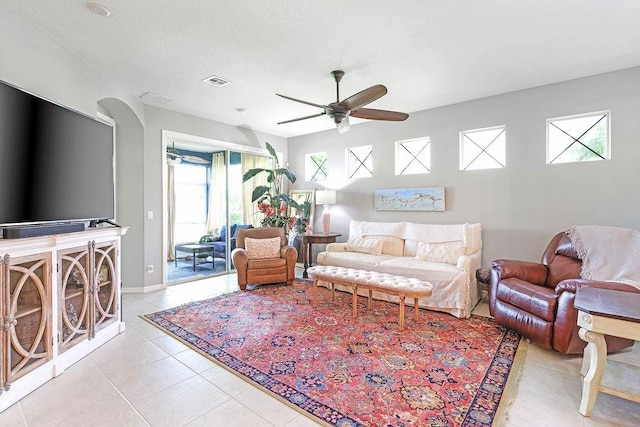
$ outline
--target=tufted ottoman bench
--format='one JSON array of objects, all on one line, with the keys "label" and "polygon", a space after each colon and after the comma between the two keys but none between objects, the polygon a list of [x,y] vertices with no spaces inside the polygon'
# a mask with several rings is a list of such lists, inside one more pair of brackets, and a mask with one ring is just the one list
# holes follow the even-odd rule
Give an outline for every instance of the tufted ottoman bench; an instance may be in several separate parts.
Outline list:
[{"label": "tufted ottoman bench", "polygon": [[404,331],[405,303],[405,298],[414,298],[414,317],[417,323],[419,319],[418,298],[431,296],[432,290],[432,284],[418,279],[399,276],[350,268],[330,266],[314,266],[307,271],[313,279],[314,284],[313,305],[317,306],[318,292],[318,281],[322,280],[331,284],[332,293],[336,292],[334,284],[338,284],[351,287],[353,294],[353,316],[357,317],[357,289],[365,289],[369,290],[368,301],[368,308],[371,308],[372,293],[374,290],[379,292],[398,296],[400,300],[399,328]]}]

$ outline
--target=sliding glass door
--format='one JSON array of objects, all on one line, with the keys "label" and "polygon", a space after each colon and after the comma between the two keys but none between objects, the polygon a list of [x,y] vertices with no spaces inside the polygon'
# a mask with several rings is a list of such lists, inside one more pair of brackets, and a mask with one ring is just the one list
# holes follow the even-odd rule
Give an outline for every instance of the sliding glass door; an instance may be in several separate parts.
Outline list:
[{"label": "sliding glass door", "polygon": [[228,149],[211,145],[170,141],[167,151],[166,198],[167,283],[172,284],[230,272],[234,270],[231,253],[235,249],[238,229],[260,226],[260,217],[255,203],[251,201],[252,192],[255,187],[266,183],[266,173],[243,183],[242,176],[246,170],[258,167],[271,168],[271,159],[265,155]]}]

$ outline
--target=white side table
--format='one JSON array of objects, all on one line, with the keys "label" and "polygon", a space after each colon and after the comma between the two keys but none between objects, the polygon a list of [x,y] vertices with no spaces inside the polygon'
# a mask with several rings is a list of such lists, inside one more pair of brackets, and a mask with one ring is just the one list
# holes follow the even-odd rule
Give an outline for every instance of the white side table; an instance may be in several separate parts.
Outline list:
[{"label": "white side table", "polygon": [[[578,318],[577,323],[580,327],[579,336],[589,344],[585,349],[581,373],[583,377],[583,385],[582,396],[579,411],[583,416],[590,416],[599,392],[603,392],[640,403],[640,368],[633,366],[613,361],[607,361],[607,348],[604,335],[608,335],[635,340],[640,340],[640,294],[598,288],[582,287],[577,290],[574,306],[578,309]],[[628,377],[638,376],[638,381],[629,381]],[[615,369],[611,369],[605,372],[607,364],[611,367],[615,364]]]}]

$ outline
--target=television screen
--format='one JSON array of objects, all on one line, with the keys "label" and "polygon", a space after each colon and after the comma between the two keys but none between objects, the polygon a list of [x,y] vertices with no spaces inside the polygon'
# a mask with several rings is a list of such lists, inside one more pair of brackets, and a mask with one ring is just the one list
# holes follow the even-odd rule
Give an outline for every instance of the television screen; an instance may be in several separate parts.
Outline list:
[{"label": "television screen", "polygon": [[114,145],[112,126],[97,119],[63,107],[0,81],[0,227],[19,224],[57,223],[91,220],[113,219],[115,212]]}]

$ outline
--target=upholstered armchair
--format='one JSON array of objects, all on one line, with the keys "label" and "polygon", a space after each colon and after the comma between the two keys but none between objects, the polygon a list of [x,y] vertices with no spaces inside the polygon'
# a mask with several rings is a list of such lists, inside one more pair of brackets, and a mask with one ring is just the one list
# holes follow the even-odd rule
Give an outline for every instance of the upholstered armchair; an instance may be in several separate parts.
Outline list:
[{"label": "upholstered armchair", "polygon": [[291,285],[295,277],[295,265],[297,258],[297,249],[287,245],[286,238],[282,227],[264,227],[262,228],[242,229],[238,231],[236,246],[232,253],[232,259],[237,271],[238,283],[241,290],[245,290],[248,284],[284,283]]},{"label": "upholstered armchair", "polygon": [[[582,262],[568,234],[563,231],[554,236],[544,252],[540,263],[500,259],[492,262],[489,296],[489,308],[497,323],[516,331],[542,347],[555,350],[564,354],[581,354],[587,344],[578,337],[577,312],[573,305],[576,291],[579,287],[586,286],[619,290],[629,292],[640,292],[638,288],[622,283],[580,279]],[[608,351],[616,351],[633,345],[633,341],[614,337],[606,336]]]}]

